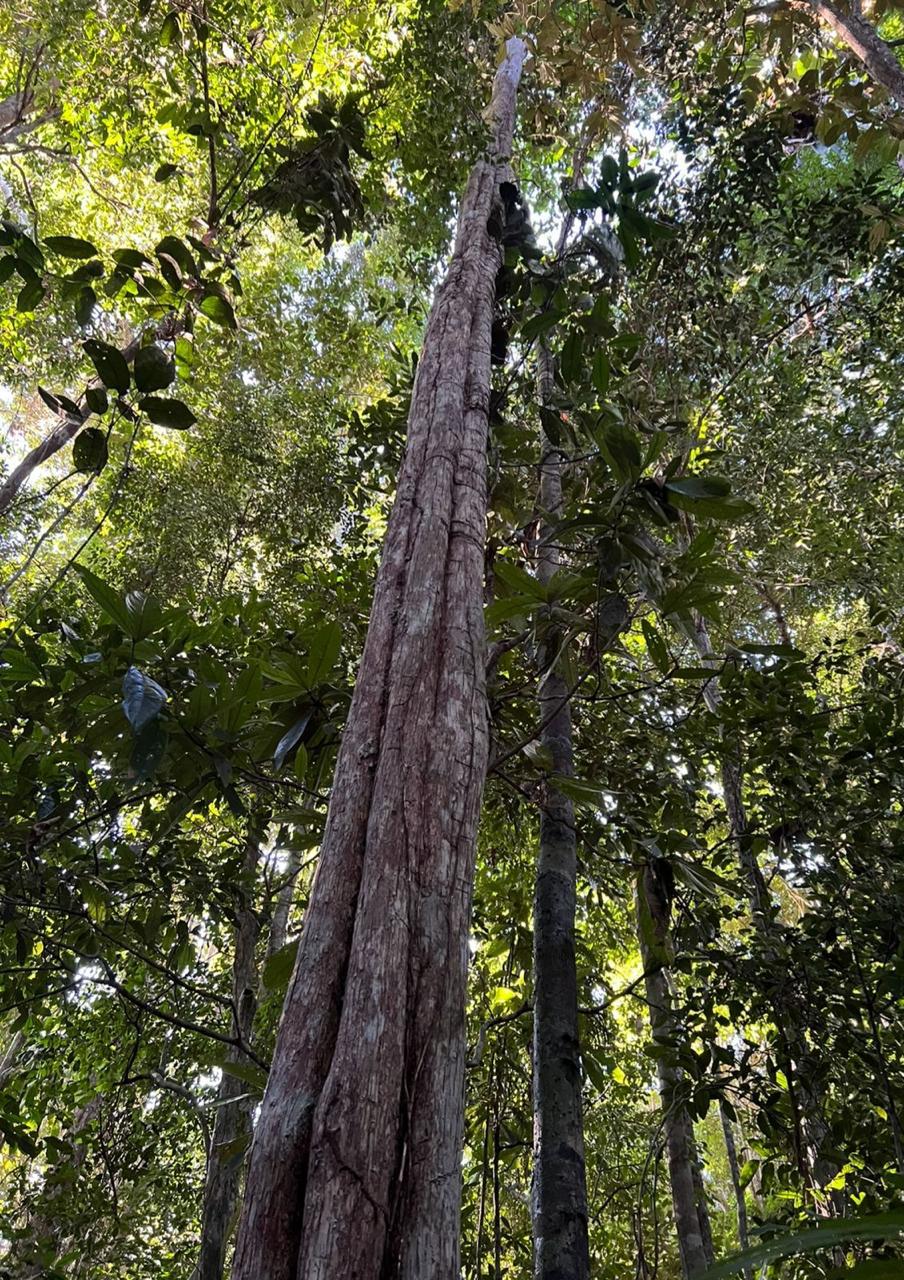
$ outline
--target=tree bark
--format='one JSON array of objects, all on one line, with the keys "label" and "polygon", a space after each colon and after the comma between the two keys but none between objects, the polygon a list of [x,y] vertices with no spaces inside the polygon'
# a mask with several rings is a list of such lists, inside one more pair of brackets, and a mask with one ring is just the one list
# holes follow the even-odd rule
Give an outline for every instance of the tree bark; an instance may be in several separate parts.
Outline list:
[{"label": "tree bark", "polygon": [[899,107],[904,108],[904,70],[894,51],[877,33],[874,26],[857,13],[843,10],[831,0],[804,0],[809,8],[828,25],[841,41],[850,49],[872,79],[887,89]]},{"label": "tree bark", "polygon": [[671,959],[670,917],[671,908],[667,890],[654,863],[646,862],[638,878],[637,906],[638,932],[653,1043],[657,1050],[657,1072],[663,1111],[663,1125],[674,1215],[684,1280],[702,1275],[713,1262],[711,1234],[692,1119],[682,1098],[682,1073],[675,1060],[681,1038],[673,1006],[667,967]]},{"label": "tree bark", "polygon": [[[533,956],[534,986],[533,1050],[534,1166],[533,1206],[534,1274],[537,1280],[586,1280],[589,1275],[588,1215],[584,1150],[575,937],[577,859],[575,817],[572,801],[552,784],[545,785],[540,818],[540,844],[535,888]],[[541,742],[549,754],[551,772],[566,777],[574,776],[572,719],[567,683],[555,664],[562,637],[555,628],[547,636],[537,655],[541,674],[537,695],[542,731]],[[550,535],[562,509],[562,473],[565,457],[541,430],[540,499],[541,517],[538,536],[537,578],[546,586],[560,567],[560,554]],[[552,358],[545,344],[540,347],[538,386],[540,404],[550,403],[553,387]]]},{"label": "tree bark", "polygon": [[407,446],[377,582],[366,644],[337,766],[322,851],[254,1140],[233,1280],[455,1280],[459,1273],[460,1148],[463,1122],[464,1020],[468,925],[478,816],[488,752],[482,591],[492,307],[501,248],[488,227],[491,212],[501,209],[499,182],[507,177],[524,44],[513,37],[496,76],[490,109],[491,145],[470,174],[449,269],[433,303],[413,392]]},{"label": "tree bark", "polygon": [[[34,114],[36,99],[34,87],[28,86],[23,89],[15,92],[0,102],[0,144],[12,143],[25,134],[32,132],[43,124],[59,117],[60,113],[59,107],[51,106],[41,115]],[[57,82],[53,81],[47,86],[49,93],[54,93],[59,86]]]},{"label": "tree bark", "polygon": [[[731,1181],[735,1200],[739,1246],[742,1251],[746,1251],[749,1246],[748,1222],[746,1201],[744,1189],[741,1184],[740,1169],[732,1122],[722,1098],[720,1096],[719,1111]],[[746,1263],[744,1269],[745,1280],[752,1280],[752,1268]]]},{"label": "tree bark", "polygon": [[[201,1246],[194,1280],[222,1280],[229,1234],[237,1208],[242,1168],[243,1150],[232,1150],[251,1129],[251,1104],[246,1083],[224,1069],[218,1092],[216,1114],[207,1165],[201,1223]],[[254,886],[260,850],[256,835],[249,835],[246,844],[242,881],[238,896],[232,971],[233,1035],[246,1045],[251,1043],[259,983],[255,952],[260,933],[260,920],[254,909]],[[238,1065],[253,1065],[237,1045],[227,1051],[227,1062]]]}]

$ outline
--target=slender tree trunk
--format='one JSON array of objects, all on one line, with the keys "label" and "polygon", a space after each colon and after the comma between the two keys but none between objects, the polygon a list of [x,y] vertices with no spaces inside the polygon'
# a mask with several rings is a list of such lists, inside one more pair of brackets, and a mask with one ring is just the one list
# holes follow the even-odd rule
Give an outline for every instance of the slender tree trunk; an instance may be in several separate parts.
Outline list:
[{"label": "slender tree trunk", "polygon": [[[222,1280],[229,1235],[237,1209],[243,1160],[240,1140],[251,1132],[251,1107],[246,1083],[224,1069],[218,1093],[216,1114],[207,1166],[201,1221],[201,1247],[194,1280]],[[254,909],[254,887],[260,850],[255,832],[247,838],[241,887],[238,896],[232,971],[233,1034],[245,1044],[250,1044],[257,1005],[258,975],[255,953],[260,931],[260,920]],[[227,1060],[235,1065],[249,1064],[247,1057],[237,1045],[227,1052]]]},{"label": "slender tree trunk", "polygon": [[[534,980],[533,1061],[534,1098],[534,1171],[533,1202],[534,1274],[537,1280],[586,1280],[589,1275],[588,1215],[584,1152],[575,937],[577,859],[575,817],[572,801],[551,784],[545,785],[540,818],[540,840],[534,902],[533,976]],[[537,694],[542,729],[541,742],[549,754],[552,772],[568,778],[574,775],[572,719],[567,683],[555,664],[562,637],[555,629],[548,634],[537,656],[541,675]],[[540,508],[537,575],[540,582],[547,585],[559,568],[561,556],[550,535],[562,508],[562,469],[566,458],[541,431]],[[540,348],[538,386],[540,404],[550,403],[553,389],[552,358],[545,344]]]},{"label": "slender tree trunk", "polygon": [[297,851],[290,850],[285,880],[278,892],[272,909],[267,940],[266,956],[268,960],[286,945],[289,918],[294,898],[295,888],[300,866],[300,861]]},{"label": "slender tree trunk", "polygon": [[[92,412],[85,406],[80,417],[68,417],[51,429],[47,436],[29,452],[0,485],[0,516],[7,512],[22,488],[38,468],[72,442],[89,420]],[[182,332],[183,323],[175,312],[169,312],[157,326],[155,336],[161,340],[172,340]],[[127,363],[131,364],[142,344],[142,336],[132,339],[121,352]]]},{"label": "slender tree trunk", "polygon": [[[744,1189],[741,1184],[739,1163],[732,1122],[723,1100],[720,1096],[719,1111],[731,1181],[735,1200],[739,1244],[742,1251],[748,1250],[749,1244],[747,1209]],[[745,1280],[752,1280],[752,1271],[748,1263],[744,1268]]]},{"label": "slender tree trunk", "polygon": [[24,1033],[18,1030],[12,1037],[0,1057],[0,1089],[4,1088],[15,1073],[17,1060],[25,1041]]},{"label": "slender tree trunk", "polygon": [[486,505],[486,452],[493,294],[502,252],[487,223],[500,207],[499,183],[509,176],[517,85],[526,49],[513,37],[496,77],[490,110],[491,150],[473,168],[463,200],[452,259],[431,311],[412,398],[408,443],[379,572],[367,640],[337,765],[323,846],[254,1142],[233,1276],[239,1280],[453,1280],[459,1275],[460,1144],[462,1135],[467,941],[477,824],[488,750],[482,598]]},{"label": "slender tree trunk", "polygon": [[[774,1005],[783,1058],[781,1065],[787,1077],[793,1124],[793,1144],[801,1175],[817,1188],[823,1188],[835,1176],[836,1166],[822,1154],[829,1138],[820,1089],[814,1084],[818,1064],[807,1042],[806,1029],[794,999],[785,991],[783,981],[779,980]],[[736,756],[722,751],[721,778],[730,836],[737,849],[739,864],[747,879],[753,924],[769,954],[775,952],[774,968],[783,974],[788,963],[774,951],[777,939],[770,894],[753,846],[743,798],[741,765]],[[702,661],[709,666],[714,664],[714,655],[705,620],[698,614],[695,620],[694,645]],[[704,698],[712,714],[718,714],[722,694],[715,677],[705,685]]]},{"label": "slender tree trunk", "polygon": [[671,959],[670,917],[671,909],[667,888],[655,863],[647,862],[638,878],[637,907],[639,941],[654,1045],[657,1049],[657,1071],[663,1110],[663,1124],[674,1214],[684,1280],[701,1275],[713,1261],[711,1234],[692,1120],[682,1097],[682,1073],[675,1060],[680,1040],[680,1033],[673,1007],[667,967]]},{"label": "slender tree trunk", "polygon": [[852,52],[872,79],[887,89],[899,107],[904,108],[904,70],[894,51],[877,33],[873,25],[857,13],[850,10],[846,11],[830,0],[804,0],[808,6],[836,35]]}]

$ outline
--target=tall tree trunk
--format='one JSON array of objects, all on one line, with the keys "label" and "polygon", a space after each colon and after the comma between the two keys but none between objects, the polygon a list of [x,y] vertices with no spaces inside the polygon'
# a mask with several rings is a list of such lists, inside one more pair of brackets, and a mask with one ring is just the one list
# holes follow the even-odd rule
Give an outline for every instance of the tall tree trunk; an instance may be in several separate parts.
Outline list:
[{"label": "tall tree trunk", "polygon": [[[747,1209],[745,1191],[741,1184],[740,1169],[732,1121],[723,1099],[720,1095],[719,1111],[730,1176],[735,1200],[739,1246],[742,1251],[748,1250],[749,1244]],[[744,1269],[745,1280],[752,1280],[752,1270],[749,1264],[745,1264]]]},{"label": "tall tree trunk", "polygon": [[[584,1152],[575,937],[577,856],[574,807],[570,799],[553,785],[545,785],[540,818],[540,840],[534,902],[533,976],[534,980],[533,1050],[534,1166],[533,1206],[534,1274],[537,1280],[586,1280],[589,1275],[588,1215]],[[541,675],[537,694],[542,730],[541,742],[549,754],[552,773],[566,777],[573,776],[573,738],[568,686],[556,663],[562,637],[555,628],[548,633],[537,655]],[[560,554],[551,533],[562,509],[562,469],[566,459],[541,430],[541,447],[537,578],[547,585],[560,567]],[[540,404],[550,404],[553,387],[553,360],[545,343],[540,347],[538,386]]]},{"label": "tall tree trunk", "polygon": [[671,908],[668,888],[655,862],[646,862],[638,878],[637,904],[638,932],[653,1043],[657,1050],[657,1072],[663,1111],[663,1126],[674,1214],[683,1275],[688,1280],[701,1275],[713,1261],[711,1234],[692,1120],[682,1096],[682,1073],[675,1060],[680,1042],[680,1031],[674,1011],[667,967],[671,959],[670,914]]},{"label": "tall tree trunk", "polygon": [[899,107],[904,108],[904,70],[894,51],[878,34],[873,25],[852,9],[845,11],[831,0],[804,0],[809,8],[832,29],[835,34],[852,52],[872,79],[887,89]]},{"label": "tall tree trunk", "polygon": [[[229,1234],[237,1208],[242,1167],[241,1139],[251,1131],[251,1109],[247,1084],[224,1069],[218,1092],[216,1114],[208,1159],[202,1210],[200,1253],[194,1280],[222,1280]],[[254,909],[254,889],[260,849],[256,832],[247,837],[241,885],[238,894],[232,971],[233,1035],[244,1044],[250,1044],[257,1005],[258,975],[255,953],[260,931],[260,920]],[[235,1065],[252,1065],[237,1044],[229,1049],[226,1060]]]},{"label": "tall tree trunk", "polygon": [[[792,1115],[794,1152],[802,1176],[820,1190],[836,1175],[836,1165],[822,1154],[829,1137],[820,1089],[815,1085],[817,1061],[808,1043],[805,1025],[793,995],[786,990],[783,976],[778,982],[774,1003],[783,1069],[787,1078]],[[721,761],[721,777],[730,837],[737,850],[739,864],[747,880],[753,924],[764,945],[767,956],[772,955],[775,973],[785,974],[788,960],[778,953],[778,939],[769,889],[754,850],[743,798],[741,765],[737,755],[723,750]],[[693,637],[696,650],[704,664],[714,665],[715,658],[705,620],[697,614]],[[718,680],[714,678],[705,685],[704,698],[712,714],[718,714],[721,696]]]},{"label": "tall tree trunk", "polygon": [[323,846],[253,1146],[233,1280],[454,1280],[459,1274],[460,1143],[462,1134],[467,938],[478,817],[488,750],[482,593],[492,308],[502,246],[491,234],[490,214],[502,208],[498,184],[509,177],[516,93],[526,47],[514,37],[497,72],[490,109],[491,147],[470,174],[449,269],[433,303],[413,392],[407,446],[377,582],[366,644],[337,765]]}]

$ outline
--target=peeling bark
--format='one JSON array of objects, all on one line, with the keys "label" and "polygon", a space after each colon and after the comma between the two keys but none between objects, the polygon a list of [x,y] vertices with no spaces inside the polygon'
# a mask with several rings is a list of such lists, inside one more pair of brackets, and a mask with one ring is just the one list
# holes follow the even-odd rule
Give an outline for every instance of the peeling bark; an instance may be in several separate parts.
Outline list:
[{"label": "peeling bark", "polygon": [[[577,856],[574,806],[569,798],[550,784],[545,785],[540,820],[540,843],[535,888],[533,958],[534,986],[533,1054],[534,1164],[533,1206],[534,1270],[535,1280],[586,1280],[589,1275],[588,1215],[585,1169],[575,939]],[[572,717],[567,683],[554,664],[562,639],[554,629],[546,638],[537,659],[541,673],[537,697],[542,730],[541,743],[549,753],[551,772],[566,777],[574,776]],[[566,458],[541,431],[540,496],[541,518],[538,539],[537,577],[545,586],[560,567],[560,554],[549,534],[562,509],[562,469]],[[553,387],[552,359],[546,345],[540,345],[538,387],[540,403],[549,404]]]},{"label": "peeling bark", "polygon": [[502,252],[488,230],[489,214],[499,206],[499,182],[508,175],[523,43],[513,38],[496,76],[490,112],[491,146],[470,174],[449,269],[433,303],[413,392],[407,448],[379,571],[365,649],[338,760],[323,845],[253,1146],[232,1280],[457,1280],[459,1273],[460,1144],[462,1135],[467,939],[478,815],[488,752],[482,596],[486,506],[486,444],[494,283]]},{"label": "peeling bark", "polygon": [[712,1240],[692,1119],[683,1100],[682,1073],[675,1060],[680,1034],[672,1002],[667,966],[671,959],[670,917],[671,908],[665,887],[653,864],[647,862],[638,877],[637,907],[638,931],[653,1042],[657,1049],[657,1073],[663,1110],[663,1127],[674,1215],[684,1280],[702,1275],[713,1262]]}]

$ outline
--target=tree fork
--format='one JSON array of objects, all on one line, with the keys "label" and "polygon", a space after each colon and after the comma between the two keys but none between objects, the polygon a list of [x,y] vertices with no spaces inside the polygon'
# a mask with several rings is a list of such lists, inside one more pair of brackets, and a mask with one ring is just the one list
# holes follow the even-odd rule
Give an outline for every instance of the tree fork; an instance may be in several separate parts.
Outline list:
[{"label": "tree fork", "polygon": [[367,639],[336,769],[324,841],[253,1146],[232,1280],[456,1280],[459,1273],[460,1146],[462,1137],[467,939],[478,815],[488,752],[482,600],[492,308],[502,246],[487,226],[510,168],[517,87],[525,55],[524,42],[512,37],[496,75],[489,112],[490,147],[473,168],[463,197],[452,259],[431,311],[412,397],[406,452],[378,575]]}]

